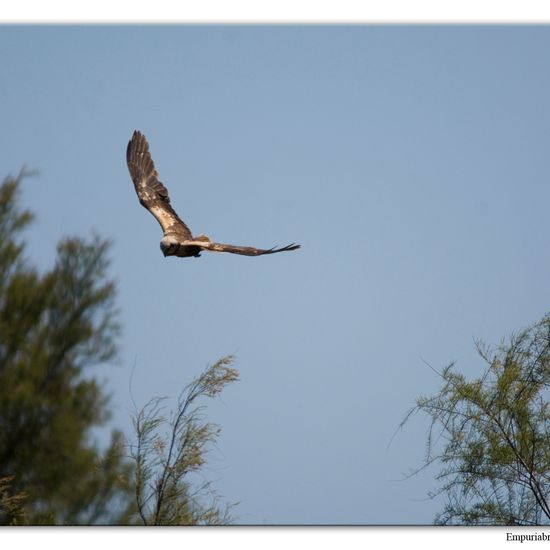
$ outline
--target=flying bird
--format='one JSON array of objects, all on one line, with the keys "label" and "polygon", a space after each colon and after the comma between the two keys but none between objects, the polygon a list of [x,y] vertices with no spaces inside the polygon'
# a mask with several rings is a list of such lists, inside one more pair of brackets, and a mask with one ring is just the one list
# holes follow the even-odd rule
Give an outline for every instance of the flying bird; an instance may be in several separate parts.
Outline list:
[{"label": "flying bird", "polygon": [[246,246],[239,246],[213,242],[205,235],[193,236],[189,228],[179,217],[171,205],[167,188],[160,182],[149,150],[149,146],[145,136],[136,130],[128,144],[126,154],[128,168],[140,203],[154,216],[161,226],[164,234],[159,246],[165,256],[192,257],[199,257],[202,251],[225,252],[250,256],[255,256],[299,249],[301,245],[291,244],[280,248],[262,249]]}]

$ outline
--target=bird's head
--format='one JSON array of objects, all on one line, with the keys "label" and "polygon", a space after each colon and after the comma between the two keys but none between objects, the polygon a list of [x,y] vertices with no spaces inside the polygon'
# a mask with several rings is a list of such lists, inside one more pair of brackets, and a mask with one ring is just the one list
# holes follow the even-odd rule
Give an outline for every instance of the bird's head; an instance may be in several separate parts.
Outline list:
[{"label": "bird's head", "polygon": [[160,242],[160,247],[162,252],[165,257],[168,256],[176,255],[177,251],[179,247],[179,243],[171,237],[164,237]]}]

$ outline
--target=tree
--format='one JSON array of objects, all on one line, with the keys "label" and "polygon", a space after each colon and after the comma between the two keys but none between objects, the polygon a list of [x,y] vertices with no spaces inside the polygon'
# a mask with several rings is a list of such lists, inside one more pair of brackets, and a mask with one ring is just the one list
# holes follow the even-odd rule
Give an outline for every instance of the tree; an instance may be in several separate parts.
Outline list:
[{"label": "tree", "polygon": [[447,497],[445,508],[435,519],[438,524],[496,525],[537,525],[550,523],[550,411],[548,398],[550,382],[550,313],[537,324],[511,337],[507,343],[491,348],[480,342],[476,343],[478,353],[488,366],[482,376],[469,382],[457,371],[453,362],[439,374],[444,382],[436,396],[419,398],[415,407],[408,414],[403,423],[415,412],[425,412],[431,419],[424,467],[433,463],[440,463],[443,467],[436,478],[443,484],[432,496],[443,494]]},{"label": "tree", "polygon": [[[176,412],[168,420],[162,416],[163,398],[152,399],[134,418],[138,444],[131,448],[131,462],[125,454],[128,445],[120,432],[112,431],[110,444],[103,451],[90,443],[91,429],[105,424],[109,417],[108,400],[92,374],[94,365],[112,362],[116,356],[116,343],[119,332],[115,302],[115,285],[107,276],[109,243],[96,236],[89,241],[68,237],[59,243],[54,267],[41,275],[24,257],[25,244],[19,236],[32,220],[32,214],[17,207],[22,174],[16,178],[7,178],[0,187],[0,524],[221,524],[230,522],[228,508],[219,508],[216,494],[207,482],[193,483],[192,474],[199,474],[211,445],[218,438],[219,428],[203,420],[203,406],[196,405],[200,397],[216,397],[225,386],[238,378],[238,372],[230,367],[233,357],[222,358],[189,384],[180,395]],[[208,495],[214,500],[204,503]]]},{"label": "tree", "polygon": [[[218,508],[218,498],[208,482],[200,482],[197,487],[190,478],[191,474],[198,472],[204,466],[210,445],[216,441],[220,431],[219,427],[204,420],[203,407],[195,403],[202,397],[217,397],[225,387],[238,379],[238,372],[229,366],[233,361],[233,356],[227,356],[216,362],[184,388],[178,399],[177,408],[166,418],[163,413],[165,398],[155,398],[133,416],[137,441],[130,448],[135,467],[135,490],[139,519],[145,525],[222,525],[230,522],[229,508]],[[205,505],[203,501],[209,495],[212,501]]]},{"label": "tree", "polygon": [[113,431],[110,445],[103,452],[89,442],[90,430],[105,423],[108,418],[107,400],[96,380],[90,376],[90,368],[115,359],[118,327],[114,305],[115,286],[106,276],[109,243],[96,237],[88,241],[69,237],[58,244],[55,266],[41,275],[23,256],[24,246],[19,234],[32,221],[32,214],[17,207],[21,175],[16,178],[7,178],[0,188],[0,523],[62,523],[66,524],[125,523],[131,511],[130,467],[122,458],[123,439],[119,432]]}]

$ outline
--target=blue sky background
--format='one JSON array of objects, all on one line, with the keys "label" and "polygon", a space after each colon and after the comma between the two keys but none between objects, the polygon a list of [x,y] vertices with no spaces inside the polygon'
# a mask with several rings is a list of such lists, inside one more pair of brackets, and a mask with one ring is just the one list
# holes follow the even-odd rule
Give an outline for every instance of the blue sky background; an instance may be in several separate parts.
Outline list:
[{"label": "blue sky background", "polygon": [[[235,354],[241,380],[208,406],[209,418],[224,428],[205,474],[227,500],[241,502],[233,511],[239,523],[429,524],[443,503],[426,499],[436,468],[403,482],[403,475],[423,461],[427,421],[418,416],[389,443],[401,420],[419,395],[434,393],[441,383],[426,362],[438,370],[454,359],[467,376],[477,376],[483,367],[474,350],[475,337],[493,343],[537,320],[549,310],[550,259],[548,221],[550,198],[550,27],[359,26],[1,27],[0,131],[0,175],[16,174],[23,165],[40,170],[40,177],[24,181],[22,203],[37,213],[37,221],[28,233],[30,258],[44,269],[53,264],[56,242],[65,235],[90,236],[93,231],[113,240],[111,274],[117,279],[123,332],[119,364],[95,370],[112,396],[113,426],[131,435],[129,377],[135,402],[142,405],[154,395],[173,395],[209,364],[225,354]],[[135,128],[146,134],[160,177],[169,189],[174,207],[193,230],[223,242],[264,247],[299,242],[304,247],[298,252],[256,258],[204,253],[200,259],[164,259],[159,248],[161,229],[137,201],[125,163],[125,147]]]}]

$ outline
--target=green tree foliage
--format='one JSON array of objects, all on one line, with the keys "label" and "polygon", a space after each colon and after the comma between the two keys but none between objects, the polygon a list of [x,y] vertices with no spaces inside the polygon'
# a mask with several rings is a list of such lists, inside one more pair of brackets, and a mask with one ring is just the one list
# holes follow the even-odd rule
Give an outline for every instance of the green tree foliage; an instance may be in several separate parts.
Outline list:
[{"label": "green tree foliage", "polygon": [[[64,239],[59,243],[54,267],[41,274],[24,258],[24,242],[19,236],[32,220],[32,213],[18,209],[20,177],[6,179],[0,187],[0,524],[123,524],[170,525],[225,524],[230,522],[229,507],[218,507],[218,498],[208,482],[202,481],[200,474],[210,448],[217,440],[220,428],[204,420],[200,398],[217,396],[225,386],[238,378],[238,372],[230,367],[233,357],[222,358],[189,384],[180,395],[176,411],[167,418],[162,415],[164,399],[154,398],[133,418],[138,441],[130,447],[118,431],[112,432],[110,445],[104,451],[91,444],[91,429],[104,425],[108,418],[107,399],[93,375],[93,366],[115,360],[119,327],[116,320],[114,283],[107,277],[109,243],[96,237],[87,242],[77,238]],[[132,461],[125,459],[129,447]]]},{"label": "green tree foliage", "polygon": [[25,523],[25,514],[23,508],[23,504],[25,500],[26,496],[24,493],[14,494],[12,493],[10,484],[14,477],[5,477],[0,479],[0,513],[2,513],[4,518],[9,519],[9,522],[14,525]]},{"label": "green tree foliage", "polygon": [[[229,366],[233,360],[233,356],[227,356],[216,362],[185,387],[178,400],[176,409],[166,417],[164,413],[164,398],[153,399],[133,417],[137,442],[131,446],[131,455],[135,464],[135,487],[139,521],[145,525],[218,525],[230,523],[229,507],[219,508],[217,496],[208,482],[192,480],[192,474],[199,472],[204,465],[210,446],[216,442],[220,430],[218,426],[205,421],[202,406],[197,404],[198,399],[205,397],[213,398],[220,394],[225,386],[238,379],[238,372]],[[210,498],[208,504],[204,503],[205,498]]]},{"label": "green tree foliage", "polygon": [[509,342],[492,349],[478,341],[477,350],[488,366],[480,378],[469,381],[457,371],[453,363],[441,372],[443,385],[438,394],[431,397],[421,397],[404,422],[415,412],[421,411],[432,417],[427,442],[426,465],[440,462],[442,469],[436,478],[442,483],[439,490],[431,496],[442,494],[446,497],[445,509],[436,517],[436,523],[445,524],[490,525],[537,525],[550,523],[550,411],[549,404],[550,368],[550,314],[535,325],[510,338]]},{"label": "green tree foliage", "polygon": [[19,235],[32,219],[32,214],[17,207],[20,178],[6,178],[0,189],[0,523],[49,523],[80,524],[125,522],[130,512],[130,468],[122,459],[122,435],[114,431],[108,448],[102,451],[89,443],[91,429],[104,424],[108,417],[107,400],[97,382],[90,374],[91,367],[114,359],[116,352],[115,340],[118,332],[114,305],[115,287],[106,275],[108,242],[95,238],[88,242],[69,237],[58,244],[55,265],[46,273],[39,273],[23,256],[24,244]]}]

